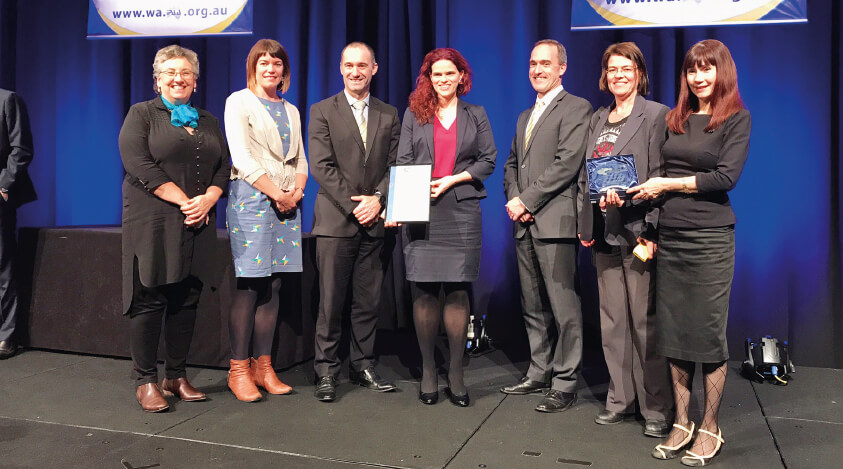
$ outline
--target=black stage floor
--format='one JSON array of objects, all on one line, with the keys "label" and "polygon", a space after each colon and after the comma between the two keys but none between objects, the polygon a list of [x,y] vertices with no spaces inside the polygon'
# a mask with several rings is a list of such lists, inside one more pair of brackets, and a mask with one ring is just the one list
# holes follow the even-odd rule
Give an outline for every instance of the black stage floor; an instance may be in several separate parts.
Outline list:
[{"label": "black stage floor", "polygon": [[[607,385],[582,380],[579,403],[562,414],[542,414],[532,410],[541,396],[506,396],[497,389],[519,378],[526,363],[512,363],[502,351],[470,359],[466,378],[472,400],[470,408],[457,408],[444,399],[434,406],[423,406],[417,399],[418,384],[401,355],[382,355],[379,372],[398,382],[401,392],[378,394],[341,380],[336,403],[318,403],[312,396],[310,362],[278,374],[296,389],[293,395],[273,396],[254,404],[239,403],[226,388],[226,369],[189,368],[191,381],[210,395],[207,402],[185,403],[172,399],[169,412],[154,415],[142,412],[135,400],[127,360],[30,350],[0,363],[0,468],[184,468],[247,467],[352,469],[357,468],[568,468],[589,467],[622,468],[682,467],[678,460],[657,462],[648,455],[657,441],[642,435],[641,421],[629,420],[611,427],[593,424]],[[732,363],[720,417],[726,444],[714,464],[723,468],[843,468],[843,370],[800,367],[788,387],[751,383],[737,375],[738,363]],[[413,335],[398,335],[393,340],[414,341]],[[701,402],[698,390],[693,406]]]}]

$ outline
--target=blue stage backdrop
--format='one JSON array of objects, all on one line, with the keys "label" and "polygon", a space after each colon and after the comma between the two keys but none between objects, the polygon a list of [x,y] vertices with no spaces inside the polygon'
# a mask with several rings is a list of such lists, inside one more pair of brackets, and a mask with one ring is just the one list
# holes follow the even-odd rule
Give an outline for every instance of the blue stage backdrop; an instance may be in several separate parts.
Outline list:
[{"label": "blue stage backdrop", "polygon": [[[364,40],[375,47],[380,66],[372,93],[403,111],[424,53],[437,46],[458,48],[473,66],[475,87],[464,99],[487,107],[498,150],[498,168],[487,182],[489,197],[482,203],[484,236],[482,275],[475,288],[475,311],[497,318],[518,318],[520,305],[510,221],[505,215],[502,176],[518,114],[536,99],[527,77],[530,48],[536,40],[552,36],[568,47],[568,70],[562,82],[569,92],[589,99],[596,108],[611,101],[597,88],[602,50],[615,41],[635,41],[646,54],[654,92],[651,98],[672,106],[676,95],[679,64],[687,47],[704,38],[717,38],[729,46],[737,62],[741,93],[754,118],[749,160],[737,188],[731,194],[737,217],[737,265],[731,305],[729,333],[733,358],[742,358],[741,339],[768,333],[791,340],[796,364],[843,367],[843,308],[841,304],[841,145],[843,96],[840,1],[812,0],[808,12],[809,24],[570,32],[571,1],[449,0],[356,1],[346,0],[254,1],[254,37],[86,41],[87,2],[0,0],[0,86],[18,91],[30,105],[37,154],[30,170],[41,198],[19,211],[21,226],[50,226],[120,224],[122,171],[116,138],[130,104],[153,97],[151,62],[156,49],[174,41],[198,51],[202,67],[195,103],[221,118],[226,95],[245,86],[245,59],[250,46],[260,37],[276,38],[287,47],[292,62],[292,86],[286,96],[307,118],[310,105],[343,89],[338,64],[341,47],[350,40]],[[305,229],[311,226],[316,186],[311,180],[305,200]]]}]

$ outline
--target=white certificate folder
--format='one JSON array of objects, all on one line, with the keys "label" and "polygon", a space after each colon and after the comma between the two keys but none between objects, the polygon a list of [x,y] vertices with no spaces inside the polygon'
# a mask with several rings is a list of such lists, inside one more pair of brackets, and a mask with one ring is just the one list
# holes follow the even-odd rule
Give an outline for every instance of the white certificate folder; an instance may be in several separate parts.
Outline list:
[{"label": "white certificate folder", "polygon": [[403,165],[390,167],[390,174],[387,200],[386,221],[391,222],[429,222],[430,198],[430,188],[432,165],[428,164],[420,165]]}]

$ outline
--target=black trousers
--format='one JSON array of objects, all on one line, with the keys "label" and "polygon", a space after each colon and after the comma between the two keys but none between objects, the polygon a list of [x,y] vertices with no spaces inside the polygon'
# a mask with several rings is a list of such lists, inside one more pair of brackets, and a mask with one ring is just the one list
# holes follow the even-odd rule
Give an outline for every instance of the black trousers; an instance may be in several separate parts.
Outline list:
[{"label": "black trousers", "polygon": [[355,237],[341,238],[318,236],[316,252],[319,275],[320,298],[316,328],[314,369],[317,376],[338,376],[341,367],[338,352],[342,329],[342,317],[349,288],[351,289],[351,307],[350,311],[351,333],[349,360],[352,370],[360,371],[375,363],[374,350],[376,326],[378,321],[381,292],[387,260],[391,253],[383,249],[384,238],[375,238],[359,232]]},{"label": "black trousers", "polygon": [[16,236],[16,209],[0,197],[0,341],[11,339],[14,332],[19,308],[16,284],[14,277],[14,257],[17,249]]},{"label": "black trousers", "polygon": [[165,375],[169,380],[186,376],[186,361],[193,334],[198,302],[202,288],[202,282],[191,276],[180,282],[154,287],[143,286],[139,281],[136,274],[132,303],[128,313],[130,324],[130,345],[133,364],[133,377],[138,385],[158,382],[157,367],[157,355],[163,323],[165,346]]}]

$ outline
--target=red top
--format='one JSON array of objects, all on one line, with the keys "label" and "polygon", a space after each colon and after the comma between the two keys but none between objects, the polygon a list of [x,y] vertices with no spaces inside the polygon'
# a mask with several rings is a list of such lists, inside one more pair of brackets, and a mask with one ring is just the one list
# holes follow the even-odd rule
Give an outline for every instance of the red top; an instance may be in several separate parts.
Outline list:
[{"label": "red top", "polygon": [[432,177],[439,178],[453,174],[456,154],[457,138],[457,123],[456,118],[452,123],[450,128],[446,129],[441,123],[437,115],[434,121],[434,165]]}]

